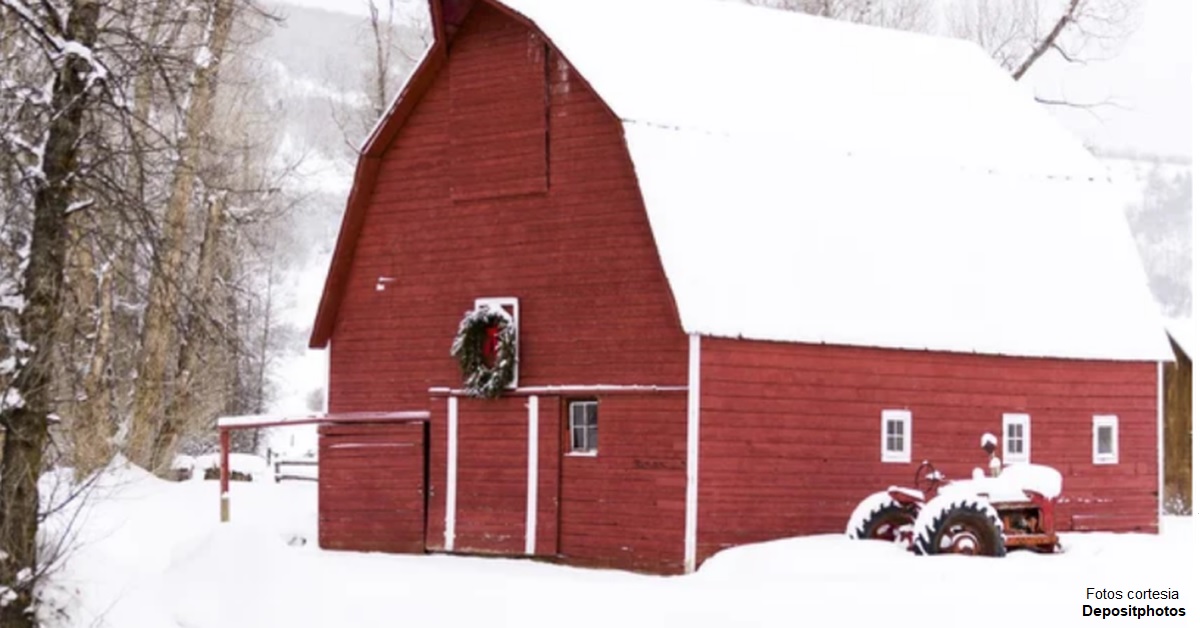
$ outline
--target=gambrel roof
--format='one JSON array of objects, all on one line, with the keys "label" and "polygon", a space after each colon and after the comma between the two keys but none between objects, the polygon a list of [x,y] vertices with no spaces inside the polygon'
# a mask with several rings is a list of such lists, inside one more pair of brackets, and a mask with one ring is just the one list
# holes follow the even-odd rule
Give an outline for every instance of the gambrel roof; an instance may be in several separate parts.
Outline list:
[{"label": "gambrel roof", "polygon": [[686,332],[729,337],[1030,356],[1136,360],[1169,359],[1171,354],[1121,207],[1097,160],[976,45],[955,40],[889,30],[716,0],[480,0],[505,7],[545,35],[621,121],[660,256]]}]

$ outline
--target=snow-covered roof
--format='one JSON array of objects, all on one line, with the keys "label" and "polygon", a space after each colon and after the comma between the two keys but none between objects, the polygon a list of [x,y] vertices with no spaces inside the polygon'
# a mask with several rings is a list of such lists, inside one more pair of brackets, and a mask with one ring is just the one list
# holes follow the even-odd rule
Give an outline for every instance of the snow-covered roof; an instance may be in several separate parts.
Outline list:
[{"label": "snow-covered roof", "polygon": [[718,336],[1034,356],[1116,359],[1169,359],[1170,354],[1130,233],[1100,163],[979,48],[967,42],[837,22],[805,15],[710,0],[500,0],[541,28],[622,121],[649,218],[685,331]]},{"label": "snow-covered roof", "polygon": [[711,0],[499,0],[537,24],[621,119],[672,128],[701,129],[714,133],[787,135],[809,153],[853,154],[918,159],[1006,171],[1027,171],[1101,175],[1105,170],[1069,132],[1056,122],[978,46],[964,41],[853,24],[786,11]]}]

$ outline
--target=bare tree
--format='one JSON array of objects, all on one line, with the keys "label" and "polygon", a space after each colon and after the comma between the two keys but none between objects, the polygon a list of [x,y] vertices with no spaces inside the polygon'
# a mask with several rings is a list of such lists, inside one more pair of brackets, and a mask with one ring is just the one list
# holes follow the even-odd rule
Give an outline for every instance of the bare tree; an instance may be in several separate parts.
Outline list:
[{"label": "bare tree", "polygon": [[185,112],[182,138],[166,208],[164,233],[158,250],[162,263],[154,265],[149,295],[149,303],[143,330],[143,355],[128,445],[131,460],[152,470],[161,472],[170,461],[166,456],[178,435],[178,426],[165,411],[168,404],[171,347],[176,338],[173,320],[178,316],[183,282],[184,257],[188,247],[187,234],[189,211],[193,205],[200,156],[212,119],[217,81],[234,21],[234,0],[215,0],[211,6],[194,60],[191,88]]},{"label": "bare tree", "polygon": [[47,2],[36,8],[18,0],[3,0],[8,17],[15,16],[21,28],[35,43],[50,62],[53,74],[49,106],[54,115],[46,119],[36,142],[41,145],[40,171],[32,176],[33,224],[28,257],[22,276],[24,302],[14,345],[17,370],[0,399],[0,423],[6,432],[0,470],[0,595],[8,603],[0,604],[0,625],[15,628],[33,626],[33,584],[40,565],[37,549],[38,516],[40,504],[38,487],[52,409],[53,360],[50,350],[55,341],[55,322],[62,311],[62,289],[67,247],[67,215],[78,198],[76,172],[85,115],[107,71],[91,52],[97,38],[101,9],[97,0],[76,0],[69,5],[70,12],[65,16]]},{"label": "bare tree", "polygon": [[[796,11],[829,18],[909,31],[940,32],[976,42],[1017,80],[1022,79],[1050,53],[1069,63],[1082,64],[1107,58],[1119,49],[1137,24],[1136,0],[952,0],[945,2],[924,0],[745,0],[751,4]],[[1089,103],[1039,98],[1043,104],[1079,107],[1089,107],[1104,103]]]},{"label": "bare tree", "polygon": [[368,11],[366,47],[363,51],[366,61],[362,75],[362,89],[357,102],[330,102],[332,117],[342,134],[349,159],[356,159],[359,146],[375,125],[387,112],[404,78],[419,60],[419,56],[429,44],[429,37],[412,14],[398,14],[396,0],[365,0]]},{"label": "bare tree", "polygon": [[[197,441],[218,414],[236,406],[237,356],[259,340],[258,315],[238,317],[263,289],[255,280],[263,240],[275,233],[288,208],[277,191],[285,174],[275,163],[277,139],[269,130],[266,97],[245,72],[231,72],[248,59],[244,43],[274,19],[247,0],[0,0],[0,206],[0,392],[0,626],[26,626],[32,623],[36,584],[62,540],[38,538],[38,524],[48,504],[38,495],[38,477],[53,466],[68,464],[82,476],[105,463],[113,448],[137,441],[149,467],[162,471],[183,436]],[[170,335],[161,349],[162,377],[139,374],[136,361],[143,325]],[[159,408],[148,425],[135,424],[132,400],[137,397],[156,399]],[[147,306],[157,276],[157,292],[174,298],[170,305]]]},{"label": "bare tree", "polygon": [[956,36],[977,42],[1018,81],[1022,78],[1048,53],[1053,53],[1068,63],[1085,63],[1105,58],[1114,53],[1127,38],[1136,24],[1136,12],[1133,0],[1059,0],[1048,5],[1037,0],[970,0],[950,5],[948,15],[950,32]]}]

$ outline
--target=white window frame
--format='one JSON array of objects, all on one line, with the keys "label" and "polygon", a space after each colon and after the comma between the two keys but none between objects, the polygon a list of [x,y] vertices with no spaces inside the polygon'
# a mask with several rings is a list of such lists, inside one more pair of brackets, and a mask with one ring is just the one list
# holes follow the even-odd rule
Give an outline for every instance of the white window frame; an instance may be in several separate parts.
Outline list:
[{"label": "white window frame", "polygon": [[[1092,445],[1093,455],[1093,464],[1098,465],[1119,464],[1119,417],[1115,415],[1093,415],[1093,434]],[[1105,427],[1112,428],[1112,453],[1100,453],[1099,448],[1100,441],[1099,437],[1100,430]]]},{"label": "white window frame", "polygon": [[[1002,419],[1002,439],[1001,458],[1005,464],[1020,463],[1029,463],[1031,459],[1031,422],[1029,414],[1021,413],[1004,413]],[[1010,441],[1009,428],[1013,424],[1021,427],[1021,440],[1023,447],[1023,451],[1019,453],[1010,453]]]},{"label": "white window frame", "polygon": [[514,365],[512,381],[505,390],[516,390],[519,386],[520,364],[520,320],[519,299],[515,297],[484,297],[475,299],[475,309],[477,310],[486,305],[491,309],[501,310],[510,316],[515,337],[514,350],[516,361]]},{"label": "white window frame", "polygon": [[[596,456],[598,452],[599,416],[598,400],[573,400],[568,403],[568,409],[567,424],[569,444],[568,455],[577,456]],[[588,443],[584,442],[585,448],[577,448],[575,438],[575,408],[578,407],[594,406],[595,410],[596,421],[595,428],[595,437],[590,448],[585,447]],[[585,442],[586,440],[586,422],[585,424]]]},{"label": "white window frame", "polygon": [[[912,414],[910,410],[886,409],[881,412],[881,461],[887,463],[910,463],[912,447]],[[902,424],[902,447],[900,451],[891,450],[888,445],[888,424],[897,421]]]}]

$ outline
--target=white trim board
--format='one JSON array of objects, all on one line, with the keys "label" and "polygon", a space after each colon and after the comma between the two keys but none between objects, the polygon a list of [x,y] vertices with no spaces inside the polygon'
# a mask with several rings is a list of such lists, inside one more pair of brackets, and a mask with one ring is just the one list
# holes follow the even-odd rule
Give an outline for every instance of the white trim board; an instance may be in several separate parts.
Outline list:
[{"label": "white trim board", "polygon": [[685,574],[694,572],[696,565],[698,500],[699,441],[700,421],[700,362],[701,340],[699,334],[689,334],[687,405],[687,452],[685,514],[684,564]]},{"label": "white trim board", "polygon": [[[602,393],[609,392],[613,393],[662,392],[684,392],[688,391],[688,386],[670,385],[631,385],[609,384],[573,385],[566,385],[530,386],[513,389],[506,392],[518,395],[594,393]],[[430,387],[427,392],[434,395],[469,396],[470,392],[464,389],[444,387]]]},{"label": "white trim board", "polygon": [[458,397],[449,397],[447,401],[447,457],[446,480],[446,495],[444,541],[444,549],[449,552],[454,550],[456,518],[457,468],[457,459]]},{"label": "white trim board", "polygon": [[536,550],[538,496],[538,466],[539,398],[535,395],[528,398],[528,449],[526,517],[525,544],[525,554],[534,555]]}]

